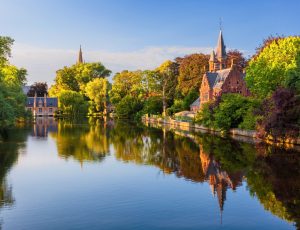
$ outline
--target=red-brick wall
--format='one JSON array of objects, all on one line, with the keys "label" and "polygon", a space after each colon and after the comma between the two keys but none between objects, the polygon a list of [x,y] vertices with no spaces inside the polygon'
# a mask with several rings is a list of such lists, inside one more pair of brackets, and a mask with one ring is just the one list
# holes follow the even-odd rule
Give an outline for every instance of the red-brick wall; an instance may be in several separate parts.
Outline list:
[{"label": "red-brick wall", "polygon": [[239,70],[234,67],[233,67],[225,81],[221,87],[222,88],[216,88],[210,89],[208,81],[206,74],[204,74],[202,82],[200,88],[200,108],[202,104],[214,99],[215,97],[224,93],[238,93],[244,96],[249,96],[250,94],[249,90],[247,89],[246,84],[243,78],[243,74]]}]

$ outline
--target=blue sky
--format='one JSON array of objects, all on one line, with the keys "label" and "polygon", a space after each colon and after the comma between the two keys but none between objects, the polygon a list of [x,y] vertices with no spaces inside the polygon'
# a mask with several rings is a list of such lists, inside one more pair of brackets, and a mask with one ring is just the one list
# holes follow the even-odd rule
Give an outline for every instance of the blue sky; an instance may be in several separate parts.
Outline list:
[{"label": "blue sky", "polygon": [[263,0],[257,1],[217,0],[213,1],[187,0],[87,0],[0,0],[1,11],[0,18],[1,35],[11,36],[15,41],[11,62],[29,70],[28,82],[41,81],[46,81],[51,84],[55,76],[55,70],[75,62],[80,43],[83,47],[85,61],[100,61],[115,72],[124,69],[138,69],[153,68],[164,60],[195,52],[208,52],[215,46],[219,30],[219,18],[222,17],[224,38],[228,48],[236,48],[244,51],[246,55],[252,54],[257,46],[263,39],[271,34],[300,35],[299,17],[300,13],[300,1],[294,0]]}]

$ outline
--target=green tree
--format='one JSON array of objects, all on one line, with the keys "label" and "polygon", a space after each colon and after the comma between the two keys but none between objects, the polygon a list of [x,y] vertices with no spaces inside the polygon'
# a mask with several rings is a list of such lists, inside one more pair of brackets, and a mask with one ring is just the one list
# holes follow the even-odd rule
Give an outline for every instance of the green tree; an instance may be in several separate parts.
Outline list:
[{"label": "green tree", "polygon": [[143,111],[144,114],[161,114],[163,111],[163,104],[161,98],[162,97],[154,96],[152,97],[150,97],[145,101]]},{"label": "green tree", "polygon": [[94,79],[99,78],[104,78],[108,77],[111,73],[111,71],[105,68],[105,67],[102,63],[98,62],[94,63],[80,63],[73,66],[75,74],[75,77],[79,86],[81,91],[84,92],[86,85],[86,84]]},{"label": "green tree", "polygon": [[196,121],[201,124],[207,127],[214,128],[227,131],[231,128],[235,128],[254,129],[256,123],[257,117],[253,115],[254,110],[260,106],[260,101],[250,98],[244,97],[238,94],[224,94],[214,102],[209,102],[203,105],[199,113],[197,114]]},{"label": "green tree", "polygon": [[85,93],[85,88],[88,83],[94,79],[99,78],[105,78],[109,76],[111,72],[110,70],[106,69],[104,65],[98,62],[94,63],[81,63],[73,65],[69,67],[65,67],[61,69],[56,72],[55,83],[50,89],[49,92],[51,96],[55,96],[59,95],[60,91],[65,90],[70,90],[78,92]]},{"label": "green tree", "polygon": [[85,115],[87,112],[87,103],[84,99],[83,95],[77,92],[76,92],[69,90],[65,90],[61,92],[60,93],[58,97],[59,101],[59,107],[63,110],[64,114],[71,117],[75,117],[81,115]]},{"label": "green tree", "polygon": [[109,83],[107,79],[101,78],[96,78],[88,83],[85,89],[85,93],[88,98],[93,101],[96,107],[96,111],[104,111],[105,108],[106,110],[107,98],[109,86]]},{"label": "green tree", "polygon": [[183,103],[183,108],[184,110],[188,110],[190,109],[190,105],[199,97],[199,91],[195,89],[191,89],[185,97],[184,96]]},{"label": "green tree", "polygon": [[26,70],[21,68],[20,69],[12,65],[8,62],[8,58],[10,54],[11,46],[13,43],[13,39],[6,37],[0,37],[0,129],[2,129],[12,125],[18,120],[29,115],[25,110],[25,102],[26,98],[22,91],[22,87],[26,80]]},{"label": "green tree", "polygon": [[264,48],[259,52],[259,55],[254,58],[250,61],[249,65],[246,70],[246,79],[247,85],[252,93],[262,98],[269,96],[279,87],[285,87],[288,83],[289,87],[299,85],[300,73],[300,36],[290,36],[292,37],[287,37],[273,40]]},{"label": "green tree", "polygon": [[170,105],[172,101],[173,102],[175,96],[177,83],[178,83],[178,68],[179,68],[178,64],[169,60],[167,60],[159,66],[156,70],[158,72],[159,80],[158,79],[159,86],[159,90],[162,97],[163,110],[163,114],[166,115],[166,110],[169,103]]},{"label": "green tree", "polygon": [[140,99],[144,97],[145,95],[145,87],[143,87],[143,72],[141,71],[129,71],[125,70],[120,73],[117,73],[113,78],[113,83],[112,88],[109,94],[110,96],[111,102],[116,105],[117,104],[127,95],[129,95]]},{"label": "green tree", "polygon": [[142,110],[143,109],[143,105],[141,101],[136,97],[135,97],[128,95],[127,95],[117,104],[116,109],[116,113],[119,118],[134,118],[138,112]]},{"label": "green tree", "polygon": [[11,55],[11,47],[13,44],[14,40],[12,38],[5,36],[0,36],[0,64],[4,64],[4,63],[8,62],[8,57],[12,56]]}]

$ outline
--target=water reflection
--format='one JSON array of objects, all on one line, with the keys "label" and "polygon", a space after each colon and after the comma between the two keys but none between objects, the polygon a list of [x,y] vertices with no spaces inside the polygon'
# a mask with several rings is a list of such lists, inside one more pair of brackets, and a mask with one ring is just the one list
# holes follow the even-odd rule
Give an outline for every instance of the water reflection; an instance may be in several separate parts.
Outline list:
[{"label": "water reflection", "polygon": [[15,200],[13,195],[12,186],[7,181],[6,177],[8,173],[13,166],[17,161],[19,155],[25,147],[25,143],[27,136],[31,129],[21,128],[23,129],[6,130],[1,132],[0,137],[0,209],[4,206],[10,206],[14,204]]},{"label": "water reflection", "polygon": [[89,126],[85,125],[77,124],[67,121],[62,121],[58,123],[57,132],[51,132],[51,137],[56,141],[57,149],[59,156],[65,159],[72,158],[80,162],[81,166],[85,161],[92,162],[96,161],[98,162],[103,160],[107,154],[109,156],[109,129],[106,127],[110,124],[103,123],[98,122],[100,121],[91,122]]},{"label": "water reflection", "polygon": [[31,135],[35,137],[41,138],[45,138],[47,137],[49,132],[57,132],[57,129],[58,123],[56,119],[52,117],[36,117],[32,128],[32,132]]},{"label": "water reflection", "polygon": [[[204,134],[191,135],[186,138],[184,133],[175,133],[166,129],[161,129],[121,122],[90,120],[88,124],[75,124],[74,122],[49,120],[42,119],[37,121],[33,127],[32,135],[45,138],[50,137],[56,144],[58,156],[65,159],[72,159],[82,164],[86,162],[101,162],[110,154],[111,148],[117,161],[153,166],[159,168],[164,174],[173,174],[180,178],[197,183],[209,183],[212,194],[218,202],[221,214],[226,215],[225,201],[227,206],[231,204],[225,199],[229,188],[234,191],[246,181],[250,195],[257,197],[264,208],[280,218],[294,223],[300,229],[300,154],[295,151],[288,151],[261,145],[256,145]],[[26,133],[23,129],[18,132],[14,133],[13,142],[7,141],[0,142],[0,180],[1,184],[0,197],[2,205],[12,204],[14,200],[11,186],[6,184],[5,176],[18,157],[19,151],[24,145],[26,138]]]}]

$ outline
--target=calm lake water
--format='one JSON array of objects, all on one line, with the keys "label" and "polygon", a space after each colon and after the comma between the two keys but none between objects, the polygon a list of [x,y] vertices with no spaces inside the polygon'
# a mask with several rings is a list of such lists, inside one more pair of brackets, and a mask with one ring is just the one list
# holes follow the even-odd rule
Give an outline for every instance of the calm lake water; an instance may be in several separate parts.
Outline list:
[{"label": "calm lake water", "polygon": [[162,129],[131,124],[124,122],[107,122],[93,121],[76,124],[69,122],[59,122],[49,119],[40,119],[35,126],[10,130],[0,144],[0,177],[1,181],[0,200],[0,222],[2,229],[185,229],[293,229],[300,228],[300,153],[293,151],[286,151],[257,144],[255,145],[203,134],[195,134],[185,138],[182,133],[176,133]]}]

